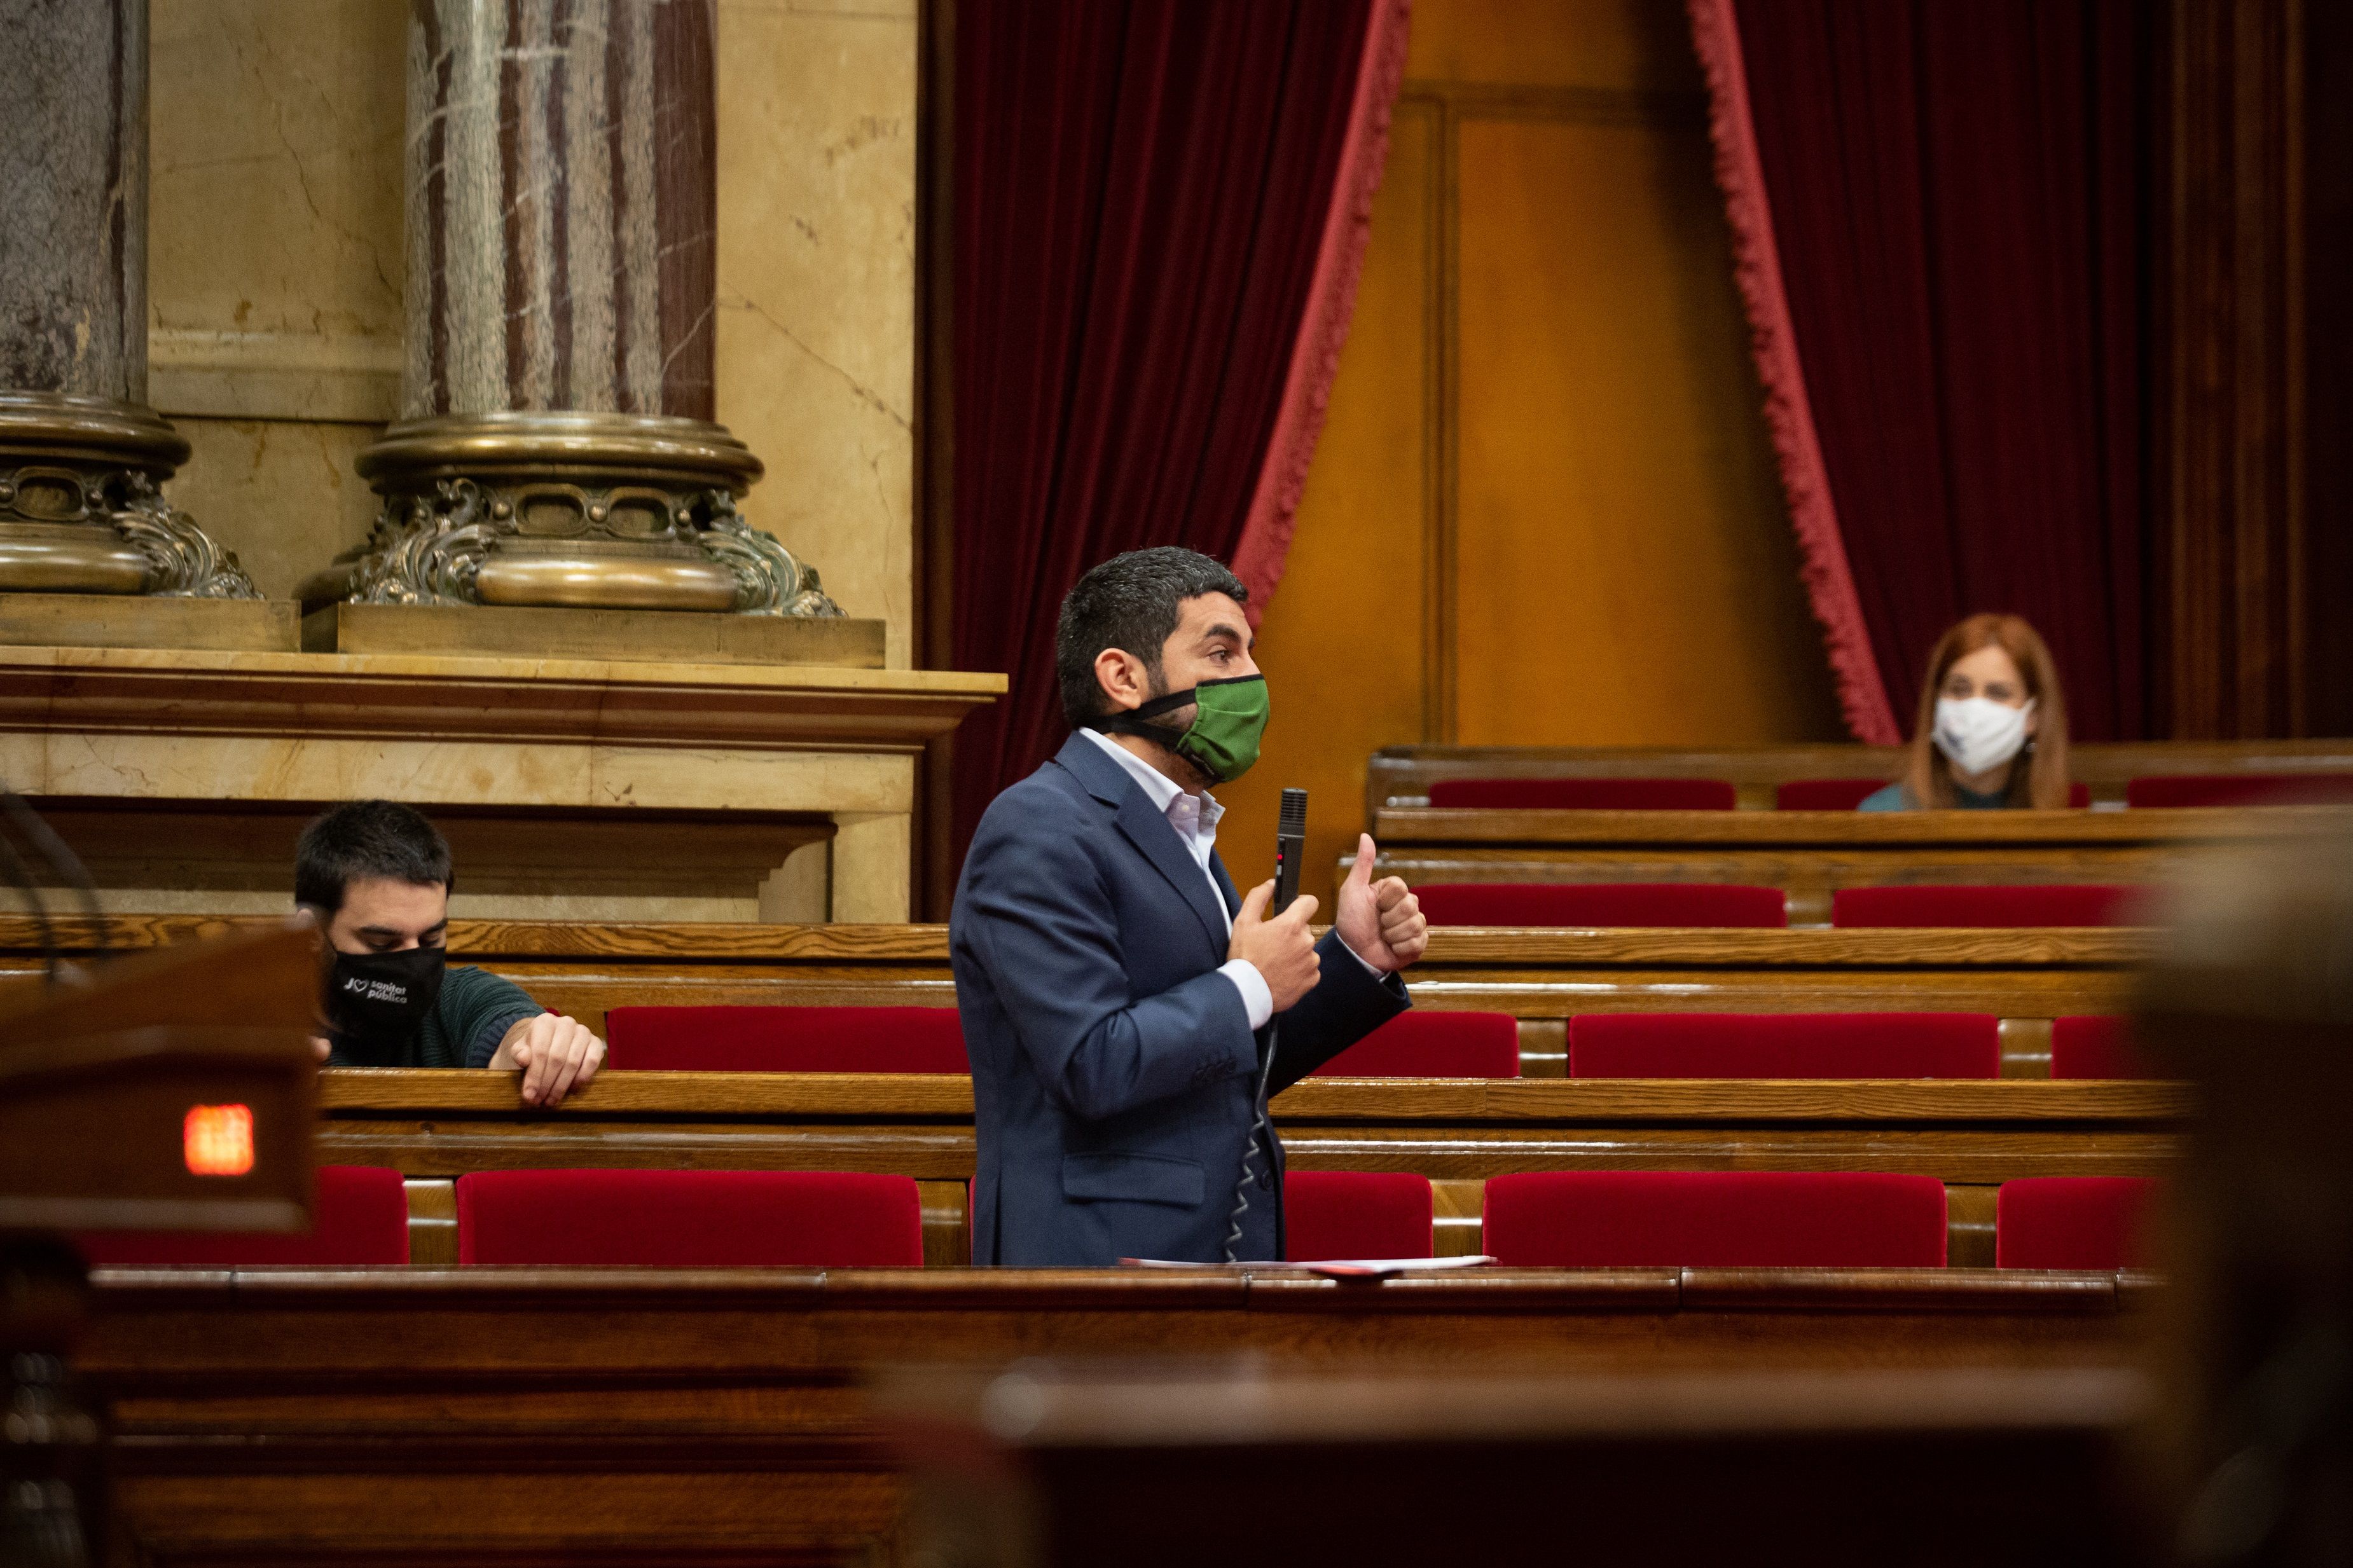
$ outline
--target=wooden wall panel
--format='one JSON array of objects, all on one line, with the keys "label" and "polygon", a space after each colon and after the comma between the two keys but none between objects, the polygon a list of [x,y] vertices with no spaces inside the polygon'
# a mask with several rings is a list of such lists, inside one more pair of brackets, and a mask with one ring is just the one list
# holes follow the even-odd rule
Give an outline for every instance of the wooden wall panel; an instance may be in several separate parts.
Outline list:
[{"label": "wooden wall panel", "polygon": [[1766,742],[1837,733],[1816,675],[1821,660],[1761,422],[1703,130],[1672,110],[1622,122],[1567,103],[1542,118],[1466,119],[1460,134],[1460,441],[1454,595],[1455,740],[1467,744],[1664,744]]},{"label": "wooden wall panel", "polygon": [[1360,825],[1365,760],[1377,747],[1423,734],[1425,652],[1423,622],[1430,574],[1427,520],[1434,478],[1434,395],[1428,387],[1433,323],[1423,306],[1432,270],[1439,117],[1429,106],[1407,103],[1398,108],[1351,333],[1302,505],[1284,583],[1260,630],[1258,658],[1269,679],[1273,714],[1261,763],[1248,777],[1217,792],[1230,812],[1220,830],[1220,852],[1243,887],[1270,874],[1279,793],[1285,785],[1309,788],[1311,837],[1303,887],[1321,889],[1323,875]]},{"label": "wooden wall panel", "polygon": [[1293,784],[1312,790],[1309,865],[1330,865],[1360,826],[1364,760],[1377,746],[1423,741],[1524,744],[1764,742],[1842,739],[1818,631],[1807,612],[1750,367],[1704,129],[1704,97],[1678,0],[1420,0],[1356,314],[1282,584],[1261,625],[1259,657],[1272,687],[1275,717],[1259,770],[1227,790],[1223,852],[1243,883],[1267,872],[1279,789]]}]

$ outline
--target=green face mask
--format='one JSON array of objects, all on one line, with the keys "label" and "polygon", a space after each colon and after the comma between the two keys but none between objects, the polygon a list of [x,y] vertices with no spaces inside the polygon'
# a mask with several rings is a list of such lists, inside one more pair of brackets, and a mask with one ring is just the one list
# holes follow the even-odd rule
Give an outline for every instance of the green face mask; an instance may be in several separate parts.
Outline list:
[{"label": "green face mask", "polygon": [[[1256,763],[1270,712],[1269,690],[1261,675],[1201,682],[1197,687],[1154,699],[1134,710],[1091,721],[1091,727],[1109,732],[1134,733],[1166,744],[1198,766],[1216,783],[1227,783],[1242,776]],[[1190,725],[1180,732],[1167,726],[1146,722],[1155,715],[1194,704],[1198,710]]]}]

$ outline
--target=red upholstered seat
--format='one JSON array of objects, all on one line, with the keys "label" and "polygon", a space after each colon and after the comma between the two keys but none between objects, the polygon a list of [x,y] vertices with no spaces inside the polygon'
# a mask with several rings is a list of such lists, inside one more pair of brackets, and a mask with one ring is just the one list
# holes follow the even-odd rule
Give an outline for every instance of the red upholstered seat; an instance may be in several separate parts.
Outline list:
[{"label": "red upholstered seat", "polygon": [[1412,1010],[1393,1018],[1314,1071],[1314,1076],[1377,1078],[1421,1077],[1442,1078],[1509,1078],[1520,1076],[1517,1020],[1510,1014]]},{"label": "red upholstered seat", "polygon": [[1991,1015],[1947,1013],[1847,1013],[1843,1014],[1605,1014],[1576,1016],[1568,1029],[1569,1076],[1577,1078],[1991,1079],[2000,1077],[1999,1018]]},{"label": "red upholstered seat", "polygon": [[796,1072],[886,1072],[965,1074],[970,1070],[956,1008],[907,1006],[638,1006],[614,1007],[607,1013],[608,1068],[633,1070],[724,1070]]},{"label": "red upholstered seat", "polygon": [[231,1268],[275,1264],[335,1267],[408,1264],[409,1258],[406,1186],[399,1171],[376,1167],[323,1166],[317,1170],[311,1230],[307,1234],[131,1232],[85,1233],[75,1241],[88,1263],[93,1268]]},{"label": "red upholstered seat", "polygon": [[522,1170],[467,1174],[456,1183],[459,1257],[461,1264],[857,1267],[922,1264],[921,1204],[913,1178],[887,1174],[642,1170]]},{"label": "red upholstered seat", "polygon": [[1359,1258],[1428,1258],[1432,1252],[1433,1209],[1431,1187],[1426,1177],[1407,1173],[1293,1172],[1286,1173],[1284,1183],[1285,1258],[1294,1262]]},{"label": "red upholstered seat", "polygon": [[1943,1184],[1933,1177],[1871,1173],[1641,1173],[1582,1171],[1504,1175],[1485,1182],[1482,1249],[1508,1265],[1585,1267],[1942,1267],[1946,1259],[1946,1196]]},{"label": "red upholstered seat", "polygon": [[1732,810],[1737,805],[1735,785],[1721,780],[1674,778],[1557,778],[1554,779],[1461,779],[1436,781],[1430,787],[1430,805],[1434,808],[1620,810]]},{"label": "red upholstered seat", "polygon": [[2053,1079],[2153,1079],[2162,1076],[2133,1047],[2124,1018],[2084,1016],[2055,1018],[2052,1023],[2051,1075]]},{"label": "red upholstered seat", "polygon": [[2116,1177],[2054,1177],[2013,1180],[2003,1184],[1998,1192],[1996,1226],[1998,1268],[2105,1270],[2136,1267],[2145,1259],[2140,1224],[2158,1184],[2149,1179]]},{"label": "red upholstered seat", "polygon": [[1795,781],[1782,784],[1776,789],[1776,807],[1780,810],[1849,811],[1857,808],[1863,800],[1884,786],[1888,781],[1878,779],[1851,778]]},{"label": "red upholstered seat", "polygon": [[1421,910],[1431,924],[1538,927],[1783,927],[1787,925],[1786,896],[1776,888],[1702,884],[1553,884],[1463,883],[1415,886]]},{"label": "red upholstered seat", "polygon": [[2142,808],[2231,806],[2253,805],[2353,804],[2353,773],[2249,773],[2205,775],[2161,775],[2135,778],[2126,784],[2126,797],[2128,807]]},{"label": "red upholstered seat", "polygon": [[2071,885],[1956,886],[1920,885],[1844,889],[1832,894],[1832,925],[1857,928],[2106,926],[2127,923],[2132,905],[2143,889],[2130,885]]}]

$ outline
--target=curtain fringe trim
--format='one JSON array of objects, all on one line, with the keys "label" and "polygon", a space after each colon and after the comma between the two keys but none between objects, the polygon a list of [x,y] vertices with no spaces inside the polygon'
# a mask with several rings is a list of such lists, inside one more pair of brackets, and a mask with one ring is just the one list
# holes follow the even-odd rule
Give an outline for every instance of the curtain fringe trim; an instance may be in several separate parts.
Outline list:
[{"label": "curtain fringe trim", "polygon": [[1899,745],[1903,739],[1874,655],[1840,529],[1810,405],[1783,279],[1755,130],[1733,0],[1686,0],[1694,45],[1707,81],[1715,170],[1732,232],[1736,279],[1750,322],[1752,352],[1765,395],[1764,408],[1801,559],[1801,575],[1813,612],[1823,628],[1826,650],[1846,723],[1857,739],[1869,744]]},{"label": "curtain fringe trim", "polygon": [[1250,594],[1246,610],[1256,627],[1282,579],[1310,466],[1325,421],[1332,389],[1350,327],[1369,237],[1373,203],[1385,170],[1393,107],[1402,81],[1408,47],[1410,0],[1373,0],[1351,116],[1314,275],[1286,379],[1284,395],[1231,567]]}]

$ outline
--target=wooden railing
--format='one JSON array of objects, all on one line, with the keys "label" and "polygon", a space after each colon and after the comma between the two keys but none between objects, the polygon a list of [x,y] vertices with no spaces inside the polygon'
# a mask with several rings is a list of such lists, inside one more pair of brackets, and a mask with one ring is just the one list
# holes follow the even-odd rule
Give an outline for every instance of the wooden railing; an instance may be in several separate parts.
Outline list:
[{"label": "wooden railing", "polygon": [[1792,925],[1826,925],[1837,889],[1905,883],[2148,883],[2161,878],[2187,854],[2217,846],[2247,847],[2353,825],[2353,807],[2298,806],[2242,811],[2194,809],[1896,813],[1799,812],[1573,811],[1389,807],[1378,811],[1372,828],[1380,847],[1377,869],[1416,882],[1676,882],[1764,885],[1785,889]]},{"label": "wooden railing", "polygon": [[[2049,1020],[2060,1016],[2119,1012],[2126,1005],[2131,967],[2148,952],[2148,934],[2134,931],[1577,931],[1452,928],[1433,931],[1428,955],[1407,974],[1418,1007],[1507,1012],[1519,1019],[1524,1074],[1557,1077],[1565,1070],[1565,1021],[1579,1013],[1634,1011],[1964,1011],[2000,1016],[2006,1076],[2048,1076]],[[452,961],[481,964],[521,984],[538,1000],[602,1029],[608,1008],[628,1005],[955,1005],[944,927],[614,923],[457,921],[449,931]],[[117,950],[132,950],[255,923],[196,916],[113,916],[104,925]],[[39,963],[39,938],[31,920],[0,917],[0,973],[28,971]],[[69,955],[83,960],[98,951],[98,927],[79,916],[57,922],[57,940]]]},{"label": "wooden railing", "polygon": [[[1426,804],[1431,782],[1456,778],[1708,778],[1733,783],[1742,809],[1772,809],[1778,784],[1811,779],[1894,778],[1905,765],[1902,749],[1841,743],[1704,748],[1566,748],[1417,745],[1383,748],[1371,755],[1366,771],[1366,821],[1369,824],[1383,808]],[[2353,772],[2353,739],[2237,742],[2078,742],[2069,748],[2070,774],[2088,785],[2094,804],[2121,803],[2129,780],[2147,775]]]},{"label": "wooden railing", "polygon": [[[2184,1085],[2127,1082],[1853,1080],[1483,1080],[1309,1079],[1277,1097],[1273,1107],[1293,1169],[1413,1171],[1432,1179],[1440,1253],[1476,1253],[1485,1178],[1508,1173],[1576,1169],[1870,1171],[1933,1175],[1947,1183],[1949,1253],[1956,1267],[1991,1263],[1995,1192],[2003,1180],[2044,1175],[2161,1175],[2173,1164],[2192,1101]],[[927,1258],[941,1265],[965,1261],[965,1183],[975,1170],[971,1086],[965,1077],[848,1074],[608,1073],[552,1111],[522,1108],[505,1074],[371,1068],[322,1074],[317,1152],[321,1163],[392,1166],[412,1178],[412,1251],[419,1263],[455,1262],[452,1180],[469,1172],[516,1168],[607,1167],[884,1172],[914,1176],[923,1199]]]}]

